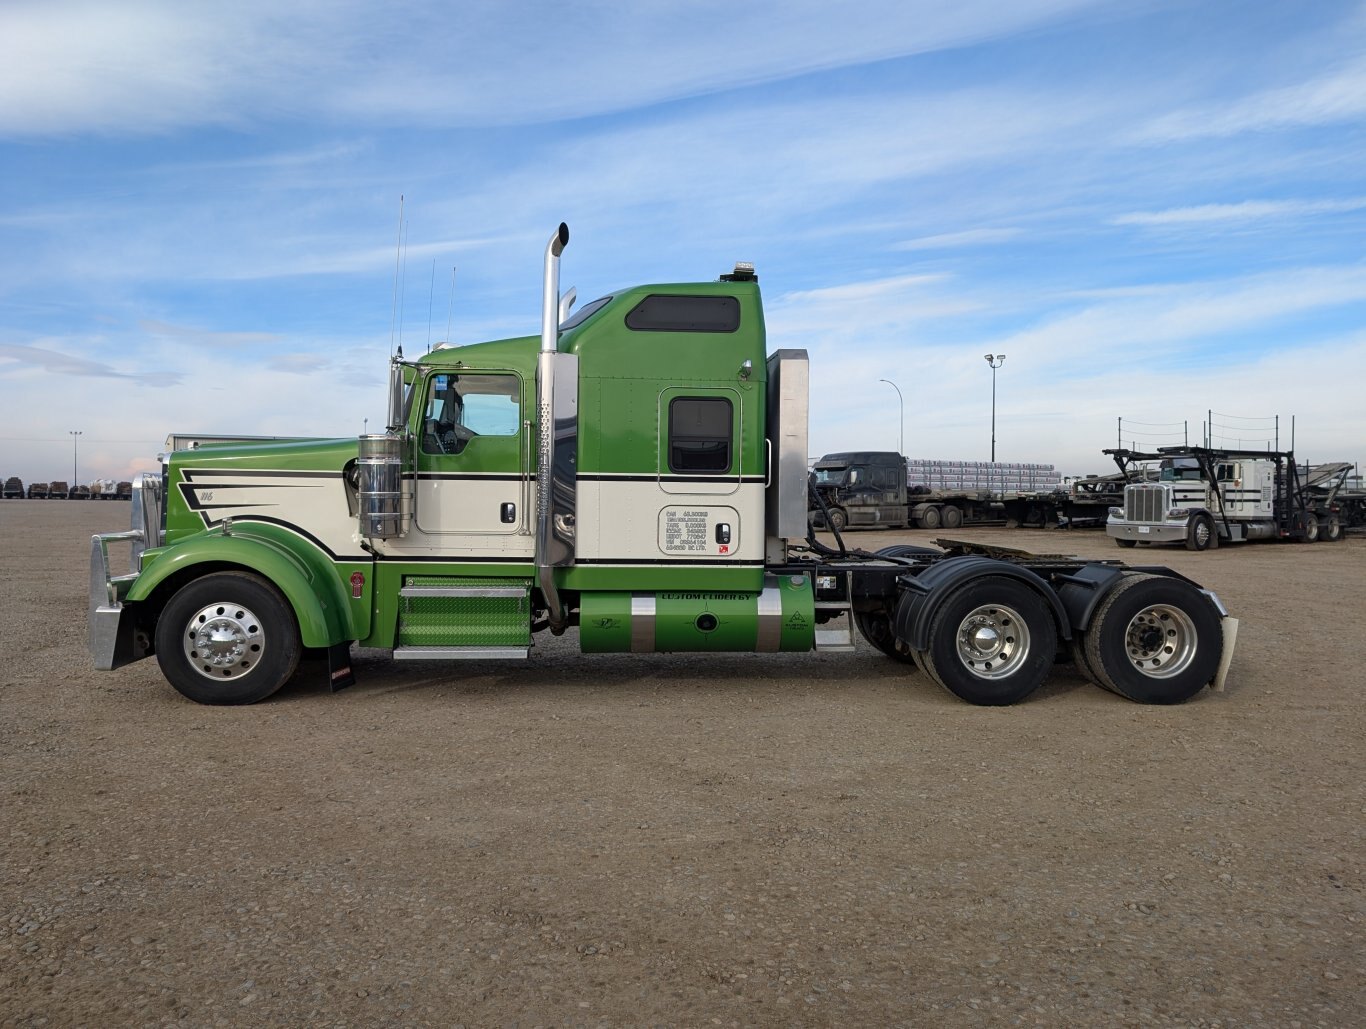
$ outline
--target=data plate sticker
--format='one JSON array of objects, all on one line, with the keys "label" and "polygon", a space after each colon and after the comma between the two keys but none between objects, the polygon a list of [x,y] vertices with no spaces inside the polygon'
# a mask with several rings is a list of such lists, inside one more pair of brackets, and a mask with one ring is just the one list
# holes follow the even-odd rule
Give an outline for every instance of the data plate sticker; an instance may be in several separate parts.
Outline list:
[{"label": "data plate sticker", "polygon": [[739,540],[738,514],[733,508],[689,505],[661,508],[658,527],[658,544],[660,551],[668,555],[701,557],[708,556],[725,557],[735,553]]}]

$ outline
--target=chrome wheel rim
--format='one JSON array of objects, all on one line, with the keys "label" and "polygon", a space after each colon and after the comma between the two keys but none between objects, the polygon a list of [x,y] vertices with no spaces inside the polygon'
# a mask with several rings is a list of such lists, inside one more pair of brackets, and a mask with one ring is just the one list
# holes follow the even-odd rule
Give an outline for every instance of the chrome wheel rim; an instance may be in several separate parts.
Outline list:
[{"label": "chrome wheel rim", "polygon": [[250,609],[238,604],[217,603],[203,607],[190,619],[182,639],[184,654],[191,667],[204,677],[218,682],[231,681],[246,675],[255,668],[265,653],[265,636],[260,621]]},{"label": "chrome wheel rim", "polygon": [[956,636],[956,651],[960,662],[977,677],[992,680],[1006,678],[1016,672],[1028,657],[1030,646],[1030,634],[1026,624],[1017,611],[1004,605],[983,605],[969,612],[960,623]]},{"label": "chrome wheel rim", "polygon": [[1203,549],[1208,546],[1211,536],[1211,529],[1209,523],[1202,518],[1197,523],[1194,527],[1195,540],[1198,547]]},{"label": "chrome wheel rim", "polygon": [[1126,653],[1131,664],[1146,677],[1162,679],[1179,675],[1192,663],[1197,650],[1197,635],[1193,622],[1186,613],[1177,608],[1164,605],[1154,605],[1140,611],[1130,620],[1125,633]]}]

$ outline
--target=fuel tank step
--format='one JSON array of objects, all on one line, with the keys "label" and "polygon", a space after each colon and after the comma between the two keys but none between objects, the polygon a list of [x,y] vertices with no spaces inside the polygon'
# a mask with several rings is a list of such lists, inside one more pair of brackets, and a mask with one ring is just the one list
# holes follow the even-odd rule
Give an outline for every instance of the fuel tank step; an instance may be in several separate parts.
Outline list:
[{"label": "fuel tank step", "polygon": [[525,657],[530,644],[531,602],[531,581],[526,579],[456,577],[423,575],[407,577],[400,589],[396,659],[449,659],[467,656],[478,658]]},{"label": "fuel tank step", "polygon": [[491,660],[524,659],[529,657],[529,647],[506,646],[405,646],[394,649],[392,656],[397,660]]}]

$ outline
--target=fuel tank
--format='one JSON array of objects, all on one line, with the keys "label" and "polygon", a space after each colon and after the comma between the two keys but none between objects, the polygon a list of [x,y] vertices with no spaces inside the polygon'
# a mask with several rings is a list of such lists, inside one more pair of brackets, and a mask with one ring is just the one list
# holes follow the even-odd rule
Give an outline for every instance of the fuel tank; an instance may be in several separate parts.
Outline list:
[{"label": "fuel tank", "polygon": [[761,592],[660,591],[656,592],[599,592],[583,594],[580,606],[580,645],[583,652],[749,652],[810,651],[814,644],[814,596],[809,576],[767,576]]}]

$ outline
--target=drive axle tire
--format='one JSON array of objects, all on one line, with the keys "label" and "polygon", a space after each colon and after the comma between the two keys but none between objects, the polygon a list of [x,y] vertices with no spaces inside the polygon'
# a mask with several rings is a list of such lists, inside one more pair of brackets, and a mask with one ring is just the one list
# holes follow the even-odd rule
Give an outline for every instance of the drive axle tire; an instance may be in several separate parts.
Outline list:
[{"label": "drive axle tire", "polygon": [[1343,527],[1340,517],[1336,514],[1329,514],[1320,521],[1320,540],[1330,542],[1340,542],[1344,537]]},{"label": "drive axle tire", "polygon": [[274,587],[254,575],[238,572],[221,572],[200,578],[181,588],[167,604],[158,621],[155,636],[156,655],[163,674],[177,691],[198,703],[214,705],[252,704],[274,694],[295,672],[302,648],[293,610]]},{"label": "drive axle tire", "polygon": [[917,662],[930,676],[961,699],[983,707],[1014,704],[1036,690],[1046,678],[1056,656],[1057,638],[1054,620],[1043,599],[1025,584],[1002,576],[987,576],[967,583],[942,600],[930,620],[928,649],[916,654]]},{"label": "drive axle tire", "polygon": [[856,612],[852,615],[860,633],[867,642],[888,657],[907,664],[914,665],[914,658],[910,650],[899,650],[890,620],[884,612]]},{"label": "drive axle tire", "polygon": [[[915,659],[910,649],[899,649],[888,613],[882,612],[862,612],[854,611],[853,615],[856,626],[865,640],[885,655],[904,663],[915,666]],[[902,558],[918,555],[936,556],[943,553],[937,549],[913,545],[897,544],[876,551],[878,557]]]},{"label": "drive axle tire", "polygon": [[1185,580],[1128,571],[1099,603],[1088,628],[1074,645],[1084,649],[1077,666],[1100,686],[1142,704],[1177,704],[1189,699],[1213,679],[1219,665],[1224,640],[1220,618],[1210,600]]},{"label": "drive axle tire", "polygon": [[950,504],[945,506],[942,510],[942,524],[945,529],[956,529],[962,526],[964,519],[963,511],[955,505]]}]

